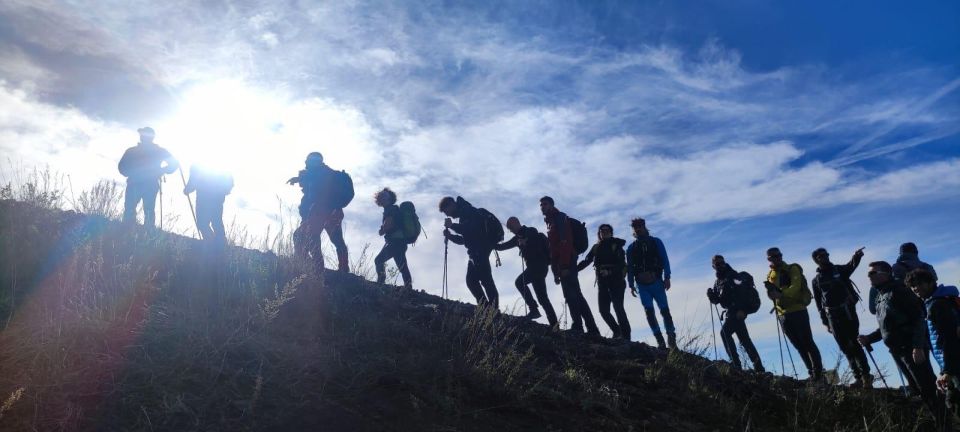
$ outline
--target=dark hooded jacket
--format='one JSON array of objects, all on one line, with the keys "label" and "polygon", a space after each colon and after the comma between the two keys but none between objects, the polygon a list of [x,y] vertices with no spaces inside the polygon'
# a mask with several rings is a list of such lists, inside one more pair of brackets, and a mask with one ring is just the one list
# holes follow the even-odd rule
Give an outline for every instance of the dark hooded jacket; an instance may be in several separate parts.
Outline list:
[{"label": "dark hooded jacket", "polygon": [[[892,267],[893,278],[900,281],[904,281],[907,273],[912,270],[919,268],[924,268],[930,272],[937,281],[937,275],[934,268],[929,264],[919,260],[918,254],[909,252],[907,253],[901,253],[896,262]],[[872,314],[876,314],[875,306],[878,293],[876,289],[871,287],[869,294],[869,309]]]},{"label": "dark hooded jacket", "polygon": [[576,266],[576,251],[574,247],[573,232],[568,216],[555,208],[545,216],[544,220],[547,226],[547,234],[549,241],[551,264],[555,273],[559,274],[563,270]]},{"label": "dark hooded jacket", "polygon": [[958,336],[958,327],[960,323],[958,319],[958,306],[957,299],[960,294],[956,286],[939,285],[931,297],[925,300],[927,316],[926,322],[933,355],[943,372],[955,376],[960,376],[960,336]]},{"label": "dark hooded jacket", "polygon": [[[549,246],[546,236],[533,227],[522,226],[518,234],[516,234],[509,240],[494,247],[497,251],[503,251],[511,249],[515,247],[519,248],[521,256],[528,267],[536,269],[542,269],[548,267],[550,263]],[[520,240],[524,240],[522,246]]]},{"label": "dark hooded jacket", "polygon": [[299,208],[301,217],[307,218],[313,211],[320,211],[327,212],[335,210],[331,203],[333,196],[333,176],[335,171],[326,165],[322,165],[318,167],[300,170],[297,177],[297,182],[301,187],[303,194]]},{"label": "dark hooded jacket", "polygon": [[[154,143],[147,144],[141,143],[126,150],[118,164],[118,171],[127,178],[128,183],[156,182],[164,174],[170,174],[176,171],[180,163],[174,158],[169,151]],[[166,167],[162,166],[165,161]]]},{"label": "dark hooded jacket", "polygon": [[813,296],[823,324],[828,326],[828,318],[829,314],[835,314],[856,303],[857,297],[850,278],[860,263],[862,257],[855,254],[849,263],[839,265],[831,264],[823,268],[817,268],[817,273],[813,279]]},{"label": "dark hooded jacket", "polygon": [[724,266],[716,272],[716,279],[713,287],[708,293],[708,298],[711,303],[718,304],[726,310],[737,311],[748,311],[750,300],[747,296],[751,293],[746,292],[747,288],[742,276],[728,264],[724,262]]},{"label": "dark hooded jacket", "polygon": [[871,341],[875,342],[882,339],[892,353],[902,353],[915,348],[926,348],[928,343],[924,319],[924,311],[923,304],[919,298],[899,281],[891,279],[886,283],[876,287],[878,292],[876,308],[876,313],[879,329],[867,336]]},{"label": "dark hooded jacket", "polygon": [[598,277],[610,278],[617,277],[624,279],[626,272],[626,261],[624,248],[626,241],[619,238],[612,237],[598,241],[588,252],[583,261],[578,264],[578,271],[582,270],[593,263]]},{"label": "dark hooded jacket", "polygon": [[484,225],[488,221],[483,216],[479,210],[463,198],[458,196],[456,199],[456,204],[458,211],[457,221],[449,229],[457,233],[449,236],[449,240],[457,244],[465,246],[470,256],[484,257],[488,256],[494,247],[490,242],[486,235],[486,229]]}]

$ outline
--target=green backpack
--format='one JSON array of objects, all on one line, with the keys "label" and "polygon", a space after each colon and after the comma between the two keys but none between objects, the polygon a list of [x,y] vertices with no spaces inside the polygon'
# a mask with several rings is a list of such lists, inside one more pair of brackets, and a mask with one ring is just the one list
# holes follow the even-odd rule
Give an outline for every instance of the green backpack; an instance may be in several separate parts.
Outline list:
[{"label": "green backpack", "polygon": [[402,239],[408,244],[413,244],[418,240],[419,236],[422,231],[422,227],[414,205],[411,201],[404,201],[399,206],[400,212]]}]

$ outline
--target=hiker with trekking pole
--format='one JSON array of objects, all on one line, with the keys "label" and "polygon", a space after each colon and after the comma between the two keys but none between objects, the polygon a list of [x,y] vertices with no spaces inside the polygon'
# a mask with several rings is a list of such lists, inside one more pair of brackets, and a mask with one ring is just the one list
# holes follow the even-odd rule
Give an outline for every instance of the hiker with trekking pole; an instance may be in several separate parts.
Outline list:
[{"label": "hiker with trekking pole", "polygon": [[377,283],[383,284],[386,278],[385,265],[387,260],[393,259],[399,271],[406,289],[412,289],[412,278],[408,265],[406,254],[408,246],[416,242],[422,230],[413,202],[406,201],[397,206],[397,194],[387,187],[375,193],[374,200],[377,205],[383,208],[383,218],[378,234],[384,237],[384,246],[374,259],[374,263],[377,276]]},{"label": "hiker with trekking pole", "polygon": [[[624,300],[626,288],[626,261],[624,247],[627,241],[613,236],[613,227],[608,224],[601,224],[598,228],[598,240],[577,267],[578,271],[582,271],[593,262],[598,292],[598,307],[600,315],[610,328],[612,332],[612,338],[628,343],[631,339],[631,329],[624,306]],[[610,313],[611,305],[617,317]]]},{"label": "hiker with trekking pole", "polygon": [[860,335],[857,340],[865,347],[882,340],[889,350],[898,367],[903,372],[911,386],[916,389],[924,403],[942,426],[943,420],[942,408],[943,401],[937,393],[936,377],[928,359],[927,348],[930,344],[927,334],[927,329],[924,319],[925,312],[923,302],[899,281],[894,279],[891,265],[884,261],[877,261],[869,264],[868,278],[877,292],[876,303],[876,315],[879,326],[877,330],[867,335]]},{"label": "hiker with trekking pole", "polygon": [[[515,279],[515,285],[524,300],[528,310],[526,318],[533,320],[541,317],[538,306],[542,307],[550,326],[555,328],[558,324],[557,316],[547,293],[546,278],[548,274],[550,261],[549,246],[547,237],[535,228],[522,225],[517,217],[510,216],[506,222],[506,227],[514,235],[511,239],[495,246],[495,250],[504,251],[517,247],[521,258],[522,273]],[[532,285],[536,300],[530,291],[528,285]]]},{"label": "hiker with trekking pole", "polygon": [[842,353],[846,356],[849,366],[855,377],[855,381],[850,386],[857,388],[872,388],[873,380],[864,350],[857,340],[859,332],[859,320],[855,306],[860,299],[859,291],[852,282],[851,277],[864,255],[863,248],[857,249],[847,264],[833,264],[826,249],[818,248],[812,252],[812,258],[818,267],[812,283],[815,302],[822,322],[837,343]]},{"label": "hiker with trekking pole", "polygon": [[[118,170],[127,180],[124,198],[124,206],[123,221],[127,223],[136,223],[137,206],[142,202],[144,217],[144,225],[148,227],[156,227],[155,209],[157,201],[157,197],[161,192],[161,183],[165,174],[171,174],[179,168],[179,162],[173,157],[169,151],[161,147],[154,142],[155,132],[151,127],[144,127],[137,130],[139,137],[138,144],[126,150],[118,164]],[[161,229],[162,227],[162,194],[161,196]]]},{"label": "hiker with trekking pole", "polygon": [[737,369],[743,369],[733,337],[735,334],[752,362],[754,371],[761,373],[765,372],[760,356],[750,337],[745,321],[747,316],[758,311],[760,307],[760,298],[752,277],[748,272],[736,272],[725,260],[722,255],[715,255],[712,259],[711,263],[716,275],[714,286],[707,291],[707,296],[714,310],[718,304],[725,309],[726,320],[718,310],[717,314],[721,324],[721,340],[733,366]]},{"label": "hiker with trekking pole", "polygon": [[768,296],[774,303],[774,308],[777,314],[779,325],[783,334],[797,350],[804,364],[807,368],[811,383],[820,383],[823,379],[823,368],[821,354],[813,338],[807,308],[813,297],[808,285],[801,266],[795,263],[789,264],[783,260],[782,254],[778,248],[772,247],[767,250],[767,259],[770,264],[767,279],[764,283]]},{"label": "hiker with trekking pole", "polygon": [[[185,180],[181,169],[181,178],[184,182],[184,193],[190,203],[191,212],[197,227],[201,239],[213,244],[222,245],[226,242],[223,218],[224,204],[226,196],[231,193],[234,185],[233,175],[207,166],[193,164],[190,170],[189,180]],[[196,213],[188,195],[196,191]]]},{"label": "hiker with trekking pole", "polygon": [[[490,256],[495,246],[503,240],[503,228],[500,222],[492,213],[485,209],[475,207],[467,201],[461,197],[454,198],[449,196],[442,198],[438,206],[440,211],[446,215],[443,234],[446,241],[465,246],[467,250],[468,258],[466,277],[466,285],[475,298],[479,306],[490,306],[495,310],[499,310],[499,298],[498,291],[492,276],[492,269],[490,263]],[[459,221],[453,222],[453,217]]]}]

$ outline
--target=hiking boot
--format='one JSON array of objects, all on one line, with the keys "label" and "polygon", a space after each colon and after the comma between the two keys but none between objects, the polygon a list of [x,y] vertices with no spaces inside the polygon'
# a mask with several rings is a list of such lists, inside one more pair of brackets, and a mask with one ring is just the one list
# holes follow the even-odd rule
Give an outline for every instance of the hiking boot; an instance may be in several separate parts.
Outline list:
[{"label": "hiking boot", "polygon": [[541,317],[542,316],[538,309],[531,309],[525,316],[525,318],[530,320],[534,320]]},{"label": "hiking boot", "polygon": [[656,333],[654,335],[656,339],[658,348],[662,349],[666,349],[668,347],[667,346],[663,337],[662,334]]},{"label": "hiking boot", "polygon": [[587,332],[587,337],[593,339],[601,339],[602,337],[597,329],[594,329]]},{"label": "hiking boot", "polygon": [[753,369],[755,373],[759,374],[763,374],[767,372],[766,371],[765,369],[762,365],[758,364],[755,364]]},{"label": "hiking boot", "polygon": [[569,333],[579,334],[583,334],[583,329],[582,325],[576,325],[576,324],[572,326],[567,330]]},{"label": "hiking boot", "polygon": [[874,377],[869,374],[864,374],[864,375],[854,380],[851,384],[851,388],[873,389],[873,383]]},{"label": "hiking boot", "polygon": [[678,350],[678,347],[676,341],[676,335],[673,333],[668,333],[667,342],[668,347],[673,350]]}]

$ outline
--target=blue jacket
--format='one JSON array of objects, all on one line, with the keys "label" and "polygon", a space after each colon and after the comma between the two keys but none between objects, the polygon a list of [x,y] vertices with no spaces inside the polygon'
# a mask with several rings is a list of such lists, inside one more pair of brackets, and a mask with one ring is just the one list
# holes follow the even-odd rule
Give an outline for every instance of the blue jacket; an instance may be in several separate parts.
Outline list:
[{"label": "blue jacket", "polygon": [[637,249],[641,244],[649,239],[653,241],[656,246],[660,259],[660,264],[662,269],[658,275],[660,280],[670,279],[671,275],[671,271],[668,257],[663,242],[658,238],[650,236],[646,236],[638,238],[629,245],[626,251],[627,267],[627,280],[630,287],[636,286],[636,278],[639,273],[645,269],[639,269],[640,263],[637,262]]},{"label": "blue jacket", "polygon": [[955,376],[960,375],[960,336],[958,336],[958,327],[960,323],[957,313],[958,305],[955,300],[960,294],[957,287],[940,285],[929,298],[925,300],[927,315],[926,323],[933,355],[939,364],[943,372]]}]

